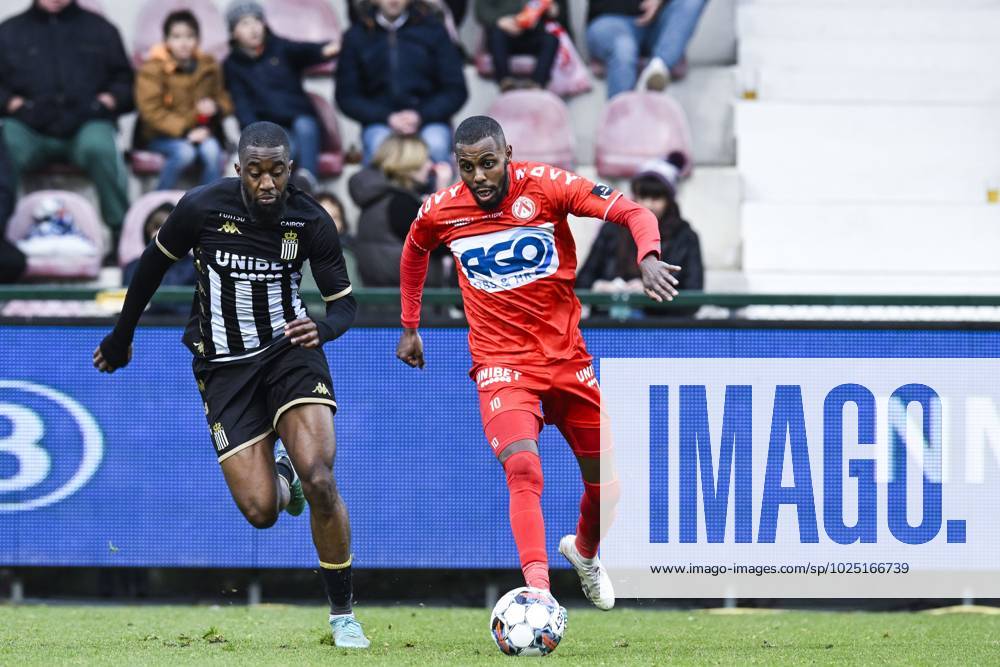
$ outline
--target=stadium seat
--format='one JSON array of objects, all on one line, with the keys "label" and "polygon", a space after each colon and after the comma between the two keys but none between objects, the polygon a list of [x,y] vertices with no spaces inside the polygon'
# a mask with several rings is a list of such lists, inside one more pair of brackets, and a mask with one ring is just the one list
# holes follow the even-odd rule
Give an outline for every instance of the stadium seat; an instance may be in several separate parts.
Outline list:
[{"label": "stadium seat", "polygon": [[[328,0],[265,0],[264,4],[268,25],[278,35],[292,40],[325,43],[335,40],[340,42],[342,31],[337,14]],[[308,69],[306,74],[310,76],[327,76],[335,71],[336,60]]]},{"label": "stadium seat", "polygon": [[597,132],[596,151],[596,165],[601,176],[611,178],[629,178],[648,160],[666,157],[670,152],[679,151],[688,158],[688,166],[683,174],[689,173],[692,160],[691,140],[687,120],[681,106],[669,95],[660,93],[626,92],[616,96],[606,104]]},{"label": "stadium seat", "polygon": [[139,257],[145,249],[146,245],[143,235],[143,228],[145,221],[154,210],[165,203],[176,204],[185,193],[181,190],[151,191],[134,202],[125,215],[118,250],[119,265],[123,267]]},{"label": "stadium seat", "polygon": [[547,91],[537,90],[515,90],[497,96],[486,113],[501,124],[509,144],[514,147],[514,159],[544,162],[566,169],[574,168],[572,127],[567,106],[559,97]]},{"label": "stadium seat", "polygon": [[138,13],[134,30],[132,57],[134,67],[138,68],[144,60],[151,47],[162,41],[162,24],[167,15],[176,10],[187,9],[194,13],[200,23],[201,41],[201,48],[221,62],[228,52],[229,33],[224,19],[215,3],[211,0],[146,0]]},{"label": "stadium seat", "polygon": [[62,201],[72,215],[78,230],[95,245],[96,251],[95,255],[66,257],[29,257],[24,279],[95,279],[99,274],[103,258],[106,253],[106,232],[99,216],[91,203],[83,196],[73,192],[58,190],[41,190],[30,193],[22,198],[8,224],[6,236],[9,241],[14,242],[27,237],[33,225],[33,212],[40,202],[48,197],[55,197]]},{"label": "stadium seat", "polygon": [[310,97],[323,129],[323,141],[319,158],[318,177],[331,178],[339,176],[343,170],[345,160],[340,130],[335,111],[331,103],[323,97],[310,92]]}]

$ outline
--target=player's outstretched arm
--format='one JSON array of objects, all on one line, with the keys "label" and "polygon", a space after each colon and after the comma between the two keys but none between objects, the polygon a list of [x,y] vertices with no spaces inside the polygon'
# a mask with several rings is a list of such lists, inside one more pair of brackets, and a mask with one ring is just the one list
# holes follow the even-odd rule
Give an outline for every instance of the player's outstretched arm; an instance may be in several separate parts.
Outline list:
[{"label": "player's outstretched arm", "polygon": [[430,253],[415,242],[409,235],[404,243],[400,264],[401,322],[403,326],[403,331],[397,346],[396,357],[413,368],[421,368],[425,366],[422,340],[418,332],[422,299],[422,292],[427,273]]},{"label": "player's outstretched arm", "polygon": [[110,373],[128,364],[132,356],[132,342],[135,329],[142,314],[173,261],[157,245],[156,241],[149,244],[140,259],[136,272],[128,289],[122,310],[114,328],[101,342],[93,355],[93,364],[99,371]]}]

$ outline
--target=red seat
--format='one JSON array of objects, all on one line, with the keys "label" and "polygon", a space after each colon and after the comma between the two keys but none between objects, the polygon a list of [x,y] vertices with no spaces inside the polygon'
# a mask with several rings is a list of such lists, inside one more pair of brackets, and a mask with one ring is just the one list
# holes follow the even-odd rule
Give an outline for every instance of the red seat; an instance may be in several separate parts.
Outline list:
[{"label": "red seat", "polygon": [[106,253],[106,234],[100,218],[90,201],[78,193],[60,190],[39,190],[26,195],[20,200],[7,226],[6,236],[9,241],[16,242],[27,237],[34,223],[33,212],[40,202],[49,197],[58,198],[70,212],[80,233],[94,243],[95,255],[75,256],[30,256],[24,277],[28,279],[95,279],[99,274],[103,257]]},{"label": "red seat", "polygon": [[138,199],[130,206],[124,218],[118,250],[119,265],[123,267],[138,258],[143,252],[146,246],[143,229],[146,220],[153,211],[165,203],[176,204],[184,194],[183,190],[151,191]]},{"label": "red seat", "polygon": [[486,114],[496,119],[503,128],[508,143],[513,146],[515,159],[542,162],[566,169],[573,169],[573,154],[574,142],[568,108],[562,100],[551,92],[540,90],[515,90],[497,96]]},{"label": "red seat", "polygon": [[165,162],[165,157],[157,152],[138,149],[134,149],[129,152],[129,160],[131,168],[134,174],[138,176],[154,176],[159,174],[162,169]]},{"label": "red seat", "polygon": [[648,160],[665,158],[671,151],[679,151],[687,157],[688,166],[683,173],[689,173],[692,157],[690,133],[685,114],[679,104],[669,95],[661,93],[639,92],[625,92],[609,100],[605,107],[597,130],[596,149],[596,165],[600,176],[611,178],[629,178]]},{"label": "red seat", "polygon": [[338,121],[332,104],[324,98],[311,92],[309,95],[320,122],[323,133],[321,149],[318,166],[319,177],[330,178],[339,176],[343,170],[345,159]]},{"label": "red seat", "polygon": [[213,0],[146,0],[138,13],[135,25],[132,54],[133,65],[137,68],[141,65],[152,46],[163,41],[162,26],[165,19],[171,12],[183,9],[190,10],[196,17],[200,25],[201,49],[215,57],[220,63],[229,51],[229,32],[224,19]]},{"label": "red seat", "polygon": [[[265,0],[264,5],[266,19],[270,28],[279,36],[298,41],[326,43],[332,41],[341,42],[342,31],[337,15],[328,0]],[[310,76],[330,75],[335,69],[335,60],[311,68],[305,73]]]}]

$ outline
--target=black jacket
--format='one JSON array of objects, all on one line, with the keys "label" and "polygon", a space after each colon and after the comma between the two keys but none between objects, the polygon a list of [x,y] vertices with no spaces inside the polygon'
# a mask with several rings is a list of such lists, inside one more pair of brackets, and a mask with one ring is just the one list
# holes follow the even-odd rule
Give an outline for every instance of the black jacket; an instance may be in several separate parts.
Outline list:
[{"label": "black jacket", "polygon": [[224,63],[223,70],[226,87],[233,101],[236,115],[242,127],[258,121],[269,121],[288,127],[297,116],[316,116],[315,111],[302,83],[303,72],[308,68],[326,61],[322,53],[324,44],[292,41],[267,32],[262,53],[255,57],[248,54],[234,44]]},{"label": "black jacket", "polygon": [[[613,280],[619,276],[626,281],[641,277],[635,259],[637,252],[635,244],[628,229],[615,223],[608,222],[602,226],[586,260],[577,275],[576,288],[590,289],[597,280]],[[704,272],[698,235],[687,221],[669,210],[665,219],[660,221],[661,245],[661,259],[666,262],[681,266],[683,270],[675,274],[679,281],[678,290],[702,290],[704,285]],[[685,311],[672,310],[668,311],[649,309],[648,313],[671,314],[690,314]]]},{"label": "black jacket", "polygon": [[[366,167],[350,178],[348,185],[350,196],[361,210],[353,247],[361,279],[365,286],[382,287],[398,287],[400,282],[400,260],[406,235],[423,202],[418,192],[405,189],[390,182],[381,171],[373,167]],[[434,252],[431,256],[426,284],[429,288],[441,286],[443,277],[442,252]]]},{"label": "black jacket", "polygon": [[[133,72],[117,29],[103,17],[81,8],[74,2],[58,14],[50,14],[34,6],[0,24],[0,112],[5,114],[9,100],[16,95],[27,101],[13,116],[42,134],[63,138],[71,137],[85,122],[93,120],[112,120],[133,109]],[[117,106],[112,112],[95,99],[103,91],[114,96]]]},{"label": "black jacket", "polygon": [[336,81],[336,100],[343,113],[364,125],[386,123],[389,115],[397,111],[412,109],[419,113],[423,123],[438,122],[448,123],[465,102],[468,96],[463,73],[463,60],[456,46],[452,43],[444,26],[421,2],[411,3],[409,18],[397,32],[390,33],[374,20],[374,11],[355,24],[347,31],[338,63]]}]

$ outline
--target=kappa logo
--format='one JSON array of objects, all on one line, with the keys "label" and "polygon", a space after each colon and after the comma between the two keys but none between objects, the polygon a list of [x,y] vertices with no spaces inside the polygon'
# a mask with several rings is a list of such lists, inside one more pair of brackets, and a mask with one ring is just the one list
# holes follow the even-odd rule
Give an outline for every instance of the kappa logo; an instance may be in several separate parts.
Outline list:
[{"label": "kappa logo", "polygon": [[297,255],[298,247],[298,233],[289,231],[285,233],[282,239],[280,254],[281,259],[288,261],[295,259]]},{"label": "kappa logo", "polygon": [[538,226],[521,227],[456,239],[450,242],[449,246],[464,274],[473,287],[489,292],[496,292],[514,289],[555,273],[559,267],[559,259],[555,244],[553,223],[544,223]]},{"label": "kappa logo", "polygon": [[318,382],[316,387],[313,389],[313,393],[325,396],[330,396],[331,392],[325,384],[321,382]]},{"label": "kappa logo", "polygon": [[511,210],[512,214],[517,218],[524,221],[529,221],[535,216],[537,209],[535,202],[530,198],[526,196],[521,196],[513,203]]},{"label": "kappa logo", "polygon": [[242,235],[242,233],[234,222],[227,222],[220,225],[219,231],[224,233],[231,234],[238,234]]},{"label": "kappa logo", "polygon": [[213,438],[217,451],[221,452],[222,451],[229,447],[229,441],[222,425],[219,421],[213,424],[211,429]]}]

